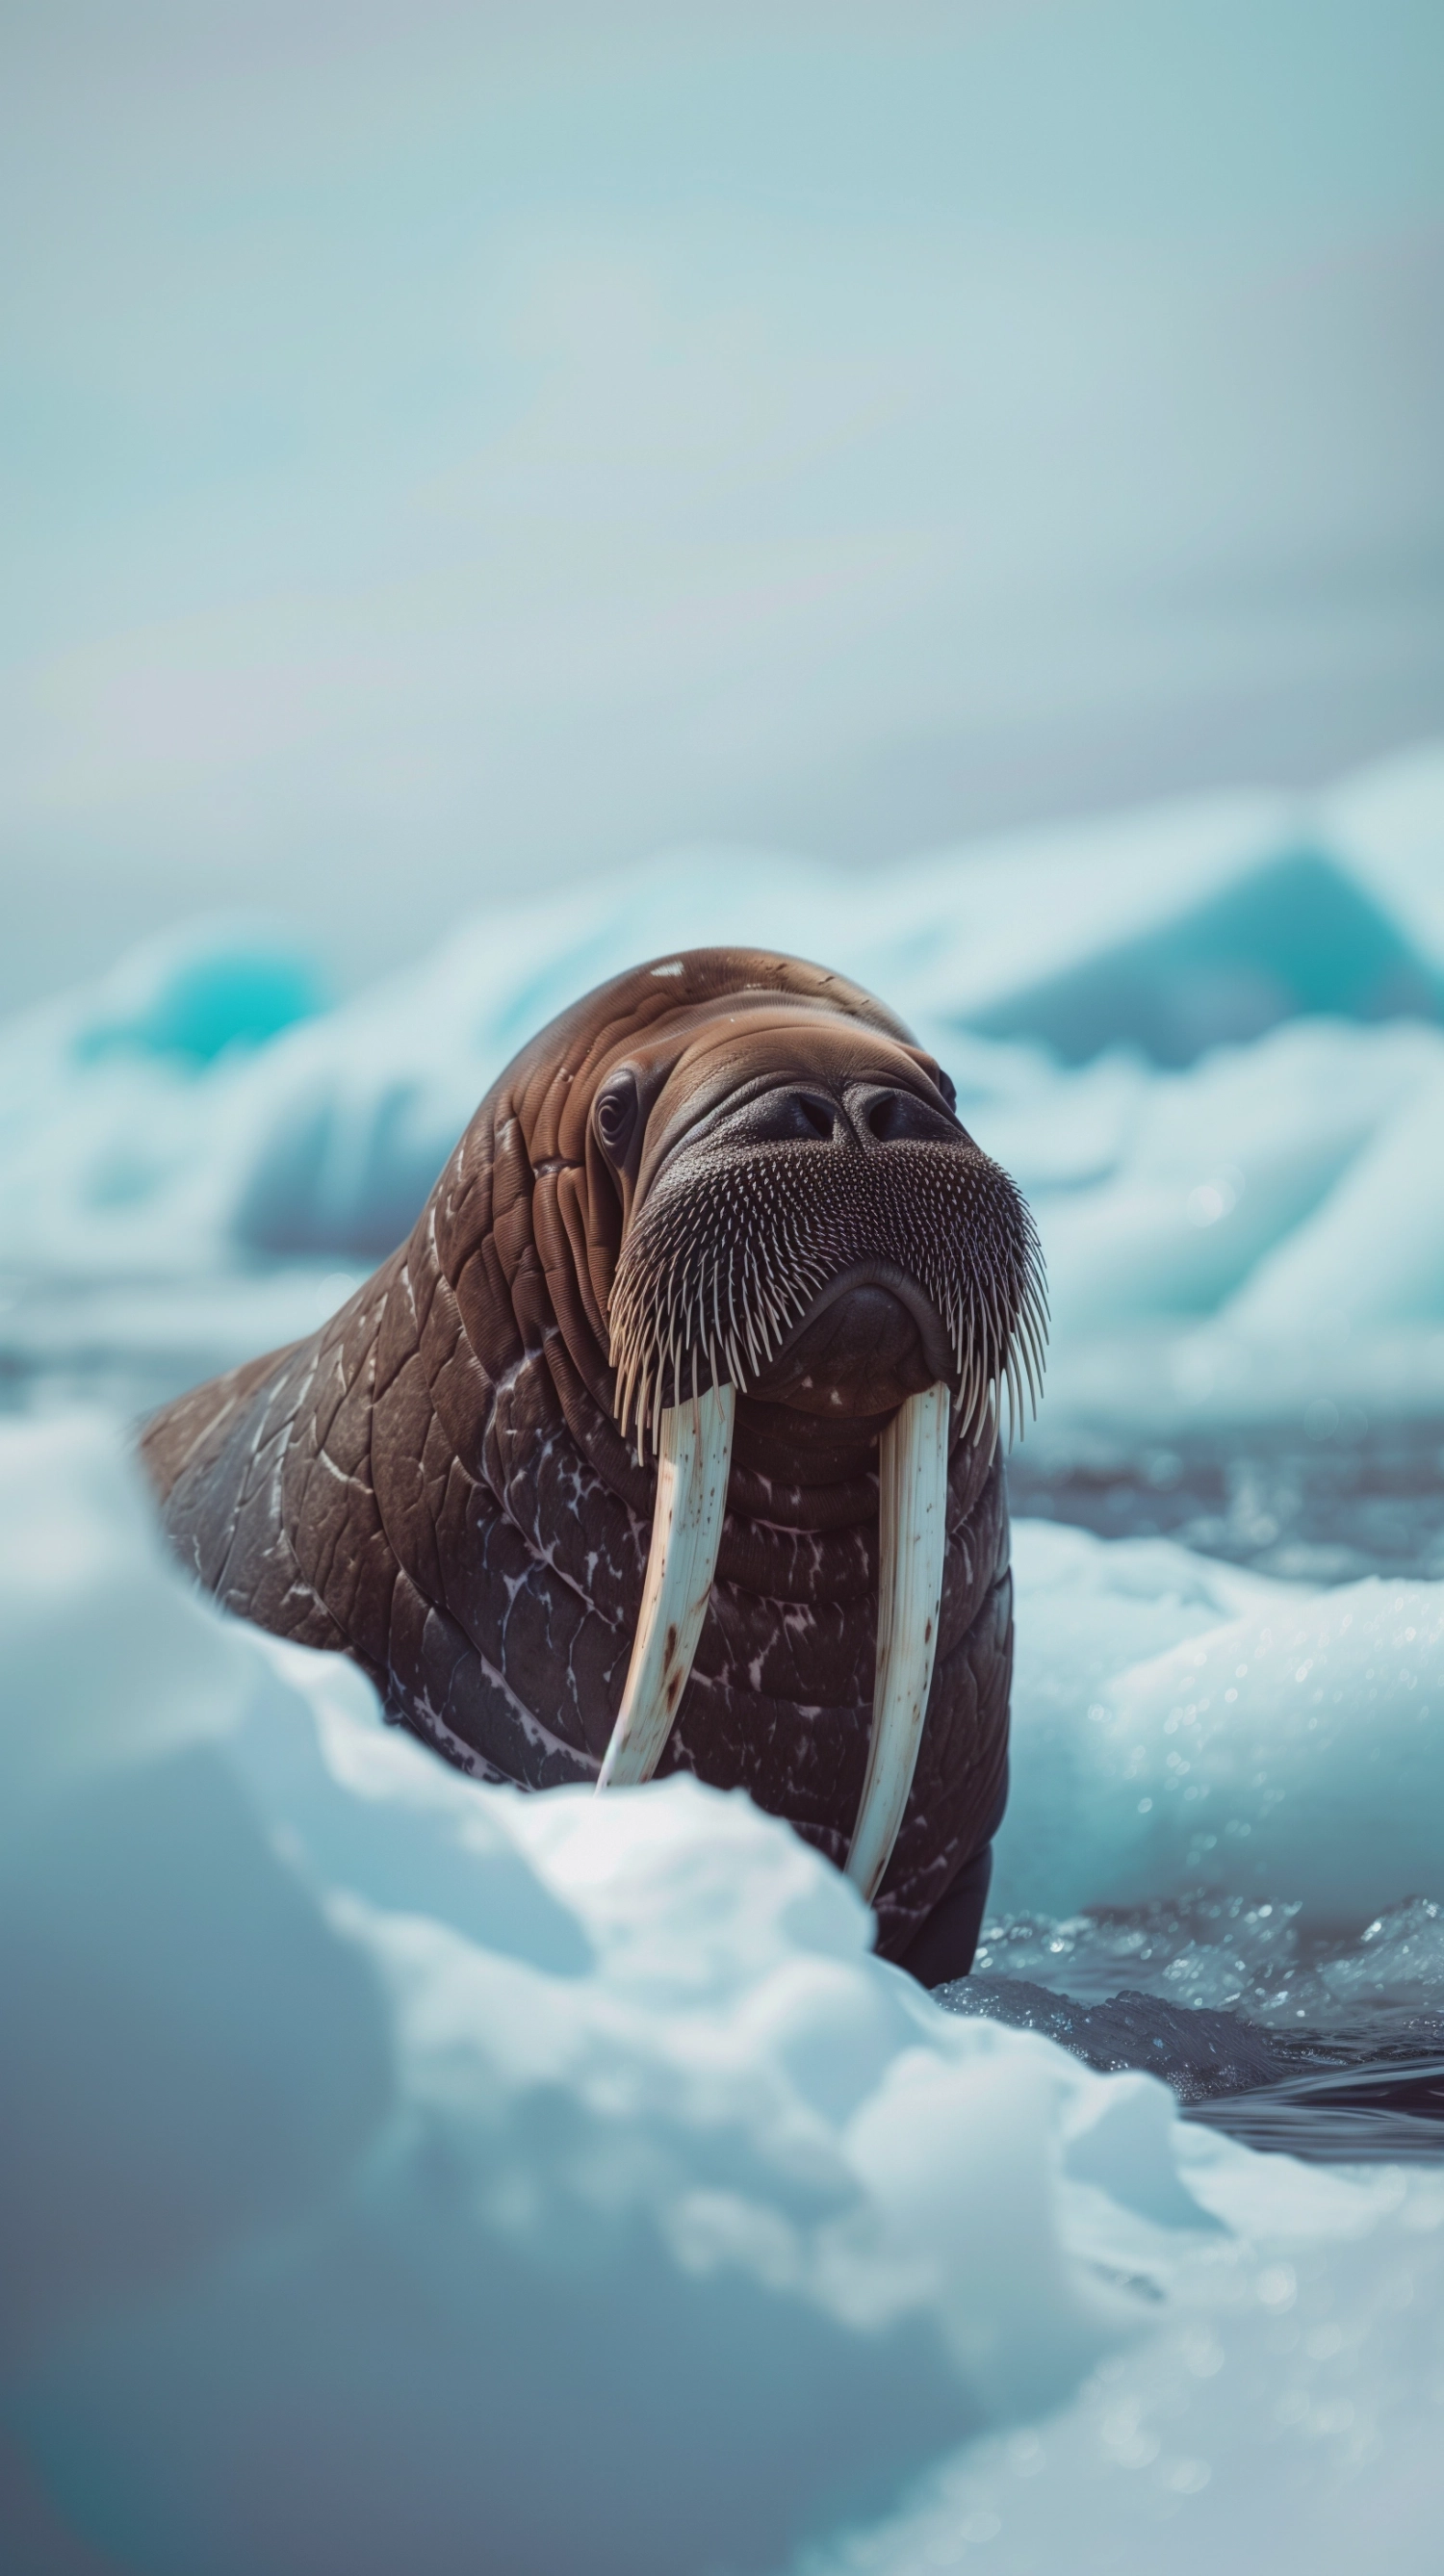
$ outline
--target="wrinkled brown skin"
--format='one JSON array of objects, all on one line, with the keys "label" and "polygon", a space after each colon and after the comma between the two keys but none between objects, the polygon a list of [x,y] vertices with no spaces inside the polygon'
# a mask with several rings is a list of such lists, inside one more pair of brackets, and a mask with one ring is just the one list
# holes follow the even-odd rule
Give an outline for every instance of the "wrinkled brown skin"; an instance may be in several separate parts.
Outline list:
[{"label": "wrinkled brown skin", "polygon": [[[882,1005],[819,968],[748,951],[699,951],[668,977],[640,967],[577,1003],[526,1046],[479,1108],[407,1240],[315,1335],[186,1394],[151,1420],[141,1445],[176,1552],[224,1605],[281,1636],[352,1656],[374,1680],[389,1714],[474,1777],[538,1788],[594,1780],[621,1701],[649,1549],[656,1470],[639,1464],[613,1422],[605,1311],[631,1192],[610,1171],[588,1119],[594,1092],[611,1065],[643,1048],[678,1089],[677,1061],[737,995],[739,1061],[778,1045],[776,996],[806,1040],[808,1017],[850,1021],[861,1045],[911,1043]],[[717,1788],[742,1788],[839,1866],[845,1861],[861,1793],[871,1725],[878,1570],[877,1418],[836,1422],[742,1397],[713,1601],[661,1771],[688,1769]],[[950,1464],[947,1550],[936,1665],[913,1790],[877,1908],[881,1951],[901,1961],[996,1826],[1005,1790],[1013,1622],[1002,1465],[960,1442]]]}]

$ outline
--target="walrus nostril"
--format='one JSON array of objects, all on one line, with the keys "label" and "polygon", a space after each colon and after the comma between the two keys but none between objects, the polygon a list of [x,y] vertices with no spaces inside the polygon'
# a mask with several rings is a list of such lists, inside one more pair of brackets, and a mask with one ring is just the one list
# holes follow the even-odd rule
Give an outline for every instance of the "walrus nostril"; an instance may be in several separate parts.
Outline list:
[{"label": "walrus nostril", "polygon": [[830,1141],[838,1129],[839,1113],[833,1102],[821,1095],[790,1088],[766,1094],[745,1119],[745,1133],[749,1142],[762,1143],[823,1140]]},{"label": "walrus nostril", "polygon": [[871,1097],[863,1113],[863,1121],[869,1133],[880,1143],[911,1139],[953,1141],[958,1134],[956,1122],[912,1094],[901,1091],[887,1091]]}]

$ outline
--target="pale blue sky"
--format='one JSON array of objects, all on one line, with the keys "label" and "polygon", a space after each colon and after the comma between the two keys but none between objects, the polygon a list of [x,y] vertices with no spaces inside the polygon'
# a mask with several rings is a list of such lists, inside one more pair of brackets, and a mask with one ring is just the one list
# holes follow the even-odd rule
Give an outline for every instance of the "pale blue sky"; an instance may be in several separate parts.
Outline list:
[{"label": "pale blue sky", "polygon": [[6,578],[0,588],[0,860],[9,890],[0,1004],[182,911],[254,900],[316,929],[347,976],[430,941],[494,890],[606,866],[673,839],[787,840],[861,864],[1005,820],[1241,778],[1314,776],[1444,725],[1444,13],[1435,0],[976,0],[970,5],[496,6],[208,0],[107,7],[54,0],[6,12],[0,174],[9,257],[0,296]]}]

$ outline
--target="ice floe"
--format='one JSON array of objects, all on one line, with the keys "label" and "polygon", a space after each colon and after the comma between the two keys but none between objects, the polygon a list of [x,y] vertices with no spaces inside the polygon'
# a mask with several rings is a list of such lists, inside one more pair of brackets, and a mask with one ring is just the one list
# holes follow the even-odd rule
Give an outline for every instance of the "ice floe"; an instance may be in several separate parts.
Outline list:
[{"label": "ice floe", "polygon": [[0,1816],[0,1999],[7,2110],[0,2128],[4,2424],[31,2481],[28,2537],[17,2469],[5,2563],[41,2571],[45,2516],[149,2576],[538,2566],[627,2571],[773,2566],[804,2535],[886,2503],[906,2478],[966,2435],[1051,2407],[1152,2317],[1132,2278],[1159,2236],[1209,2223],[1177,2171],[1169,2097],[1144,2079],[1107,2083],[1040,2041],[953,2022],[869,1952],[869,1919],[847,1885],[782,1827],[687,1780],[607,1801],[481,1792],[381,1725],[370,1688],[344,1663],[274,1646],[199,1602],[165,1561],[113,1435],[73,1420],[0,1435]]},{"label": "ice floe", "polygon": [[[280,1646],[221,1617],[171,1570],[114,1432],[78,1416],[0,1433],[0,1931],[7,2116],[0,2128],[0,2224],[6,2277],[0,2494],[7,2561],[43,2576],[100,2564],[165,2576],[450,2573],[470,2564],[636,2570],[947,2565],[1006,2529],[1006,2566],[1148,2567],[1164,2515],[1191,2547],[1303,2516],[1317,2567],[1341,2567],[1367,2498],[1389,2512],[1392,2564],[1425,2569],[1422,2475],[1444,2328],[1444,2186],[1431,2176],[1320,2177],[1180,2126],[1166,2090],[1144,2076],[1096,2077],[1043,2038],[952,2018],[870,1955],[868,1918],[847,1885],[782,1827],[683,1778],[602,1802],[479,1790],[382,1725],[369,1686],[344,1662]],[[1438,1598],[1302,1596],[1157,1543],[1128,1549],[1040,1528],[1022,1534],[1026,1638],[1005,1883],[1070,1883],[1089,1901],[1177,1866],[1186,1835],[1168,1748],[1195,1743],[1215,1818],[1256,1827],[1283,1882],[1439,1889],[1439,1801],[1418,1716],[1440,1653]],[[1327,1694],[1321,1786],[1302,1773],[1322,1655],[1374,1693],[1389,1758],[1376,1767]],[[1308,2486],[1320,2465],[1349,2492],[1335,2527]],[[1253,1689],[1230,1702],[1215,1687],[1248,1658]]]},{"label": "ice floe", "polygon": [[1134,1903],[1189,1888],[1221,1888],[1250,1899],[1300,1903],[1316,1917],[1357,1925],[1410,1898],[1444,1896],[1444,1584],[1369,1580],[1319,1593],[1214,1565],[1164,1541],[1103,1543],[1078,1530],[1024,1522],[1015,1533],[1019,1645],[1014,1697],[1014,1788],[998,1848],[998,1902],[1015,1911]]}]

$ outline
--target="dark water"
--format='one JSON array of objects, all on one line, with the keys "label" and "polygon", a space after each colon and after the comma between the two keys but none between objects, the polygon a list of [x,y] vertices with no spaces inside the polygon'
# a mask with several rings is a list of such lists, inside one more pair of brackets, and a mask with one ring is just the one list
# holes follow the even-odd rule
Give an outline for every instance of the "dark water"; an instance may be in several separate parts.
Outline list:
[{"label": "dark water", "polygon": [[1171,2085],[1188,2117],[1220,2127],[1252,2147],[1322,2161],[1373,2161],[1444,2156],[1444,2013],[1419,2012],[1400,2019],[1389,2038],[1370,2022],[1319,2029],[1274,2030],[1234,2013],[1178,2004],[1130,1989],[1092,2005],[1023,1979],[974,1977],[936,1990],[936,1999],[949,2011],[1039,2031],[1103,2072],[1145,2070]]},{"label": "dark water", "polygon": [[1297,1424],[1280,1430],[1204,1431],[1182,1442],[1130,1452],[1098,1440],[1061,1455],[1023,1443],[1008,1462],[1013,1513],[1080,1525],[1105,1539],[1165,1536],[1203,1553],[1282,1578],[1336,1585],[1369,1575],[1444,1579],[1444,1418],[1371,1420],[1362,1407],[1319,1400]]}]

